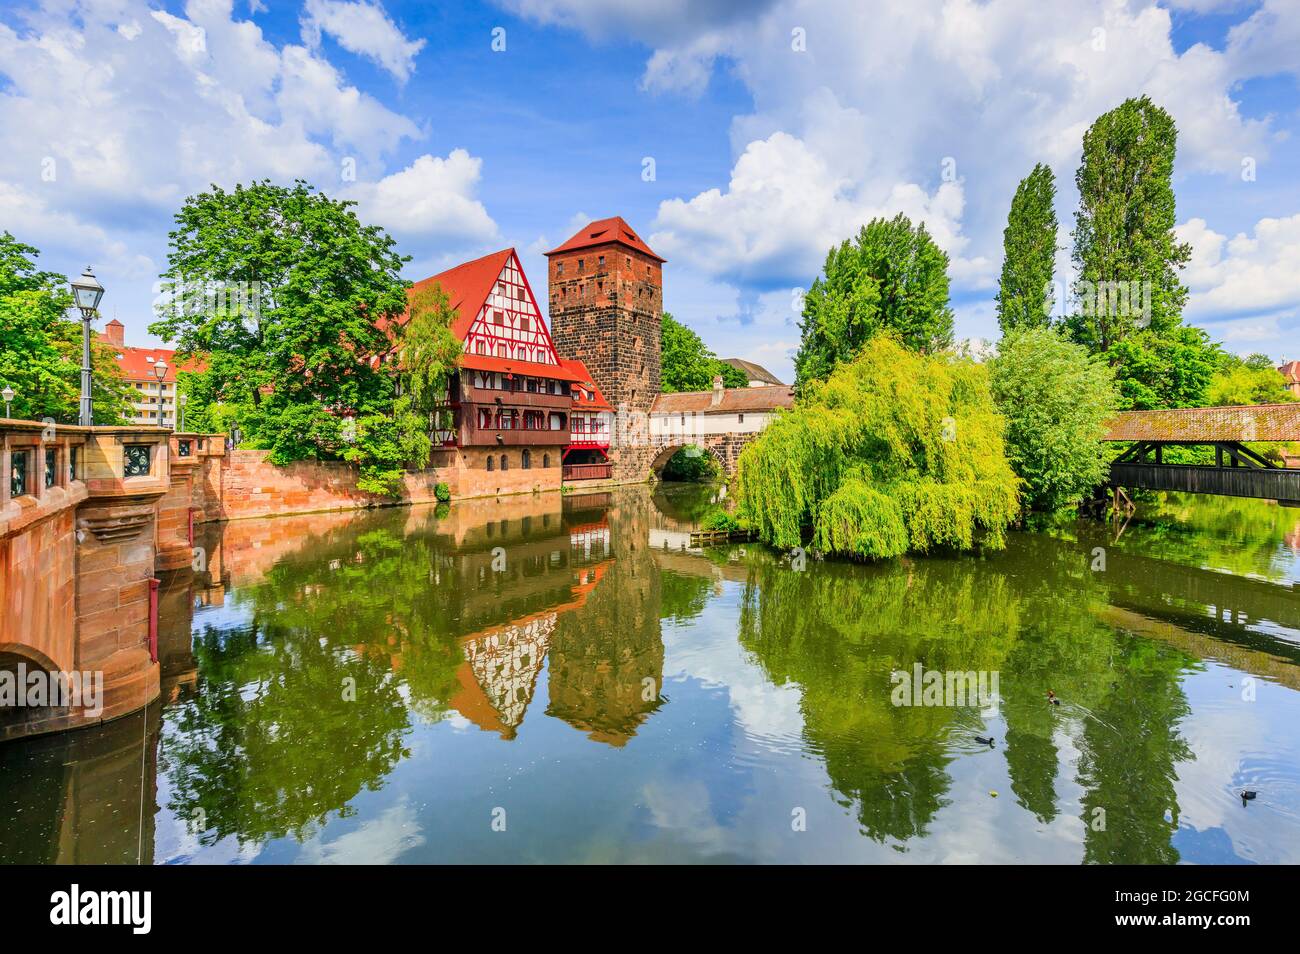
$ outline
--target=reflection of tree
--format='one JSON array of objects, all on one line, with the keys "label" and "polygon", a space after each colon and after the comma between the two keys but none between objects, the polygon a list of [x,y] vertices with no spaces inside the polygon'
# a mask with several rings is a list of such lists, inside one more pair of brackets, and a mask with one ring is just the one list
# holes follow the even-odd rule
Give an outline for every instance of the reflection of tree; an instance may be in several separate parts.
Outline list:
[{"label": "reflection of tree", "polygon": [[713,593],[713,582],[706,576],[693,576],[665,570],[661,575],[660,583],[661,593],[661,618],[680,623],[699,617]]},{"label": "reflection of tree", "polygon": [[[1143,639],[1121,635],[1116,642],[1118,661],[1114,688],[1095,710],[1096,717],[1085,722],[1078,780],[1084,785],[1085,861],[1089,863],[1176,863],[1180,857],[1170,841],[1178,826],[1179,812],[1174,786],[1177,762],[1194,758],[1176,724],[1190,711],[1180,685],[1180,673],[1191,661],[1183,655]],[[1095,825],[1097,808],[1104,811],[1103,825]]]},{"label": "reflection of tree", "polygon": [[763,556],[754,556],[742,611],[740,639],[776,683],[800,685],[807,742],[823,754],[832,783],[854,808],[862,827],[874,840],[920,837],[944,801],[950,782],[945,769],[952,758],[948,736],[956,721],[978,727],[978,711],[935,707],[894,707],[890,672],[920,663],[928,670],[997,671],[1019,630],[1021,609],[1006,578],[973,561],[933,560],[875,566],[825,564],[796,573]]},{"label": "reflection of tree", "polygon": [[[347,814],[347,803],[364,788],[375,789],[406,753],[402,739],[408,727],[408,714],[387,667],[338,647],[318,629],[279,622],[219,632],[209,630],[194,641],[202,679],[193,698],[182,705],[164,733],[161,757],[173,791],[169,808],[188,821],[203,819],[206,842],[234,834],[242,844],[292,834],[301,839],[332,810]],[[347,699],[345,678],[355,680],[355,702]]]}]

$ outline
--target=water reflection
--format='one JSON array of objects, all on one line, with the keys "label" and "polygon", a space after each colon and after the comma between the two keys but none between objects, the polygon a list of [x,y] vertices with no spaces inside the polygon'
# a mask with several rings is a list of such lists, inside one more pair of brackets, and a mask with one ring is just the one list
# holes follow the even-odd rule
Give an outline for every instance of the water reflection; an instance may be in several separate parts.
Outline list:
[{"label": "water reflection", "polygon": [[[1112,863],[1300,859],[1300,603],[1293,590],[1300,519],[1274,506],[1163,499],[1124,529],[1074,522],[1014,536],[1005,552],[984,557],[910,559],[872,566],[813,562],[802,573],[767,548],[734,546],[689,554],[663,542],[689,530],[713,491],[662,487],[601,494],[523,497],[428,508],[245,521],[202,528],[206,567],[169,576],[159,591],[163,704],[100,729],[0,747],[0,858],[6,861],[657,860],[1021,860]],[[999,674],[998,708],[892,705],[892,671],[925,669]],[[500,805],[512,813],[511,838],[493,837],[487,813]],[[1247,783],[1267,792],[1245,812],[1233,794]],[[814,821],[799,835],[789,825],[796,806]]]}]

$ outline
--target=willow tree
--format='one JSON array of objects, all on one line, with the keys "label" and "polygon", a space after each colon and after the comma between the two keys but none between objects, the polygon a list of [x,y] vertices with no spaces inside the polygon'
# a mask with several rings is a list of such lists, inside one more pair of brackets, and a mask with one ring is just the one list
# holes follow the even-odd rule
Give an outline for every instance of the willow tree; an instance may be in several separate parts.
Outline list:
[{"label": "willow tree", "polygon": [[826,381],[812,384],[793,410],[778,416],[742,454],[738,463],[737,497],[741,516],[771,545],[790,548],[811,541],[812,547],[829,553],[866,558],[884,558],[939,548],[969,549],[979,544],[999,549],[1018,510],[1019,483],[1006,458],[1003,439],[1004,421],[995,408],[985,367],[947,354],[922,355],[905,347],[892,337],[878,336],[869,341],[855,360],[839,365]]}]

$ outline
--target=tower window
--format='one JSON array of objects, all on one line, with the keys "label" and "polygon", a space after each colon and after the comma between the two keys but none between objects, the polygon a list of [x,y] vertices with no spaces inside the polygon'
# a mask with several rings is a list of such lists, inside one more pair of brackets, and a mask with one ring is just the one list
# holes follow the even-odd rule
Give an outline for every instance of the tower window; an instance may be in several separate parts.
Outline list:
[{"label": "tower window", "polygon": [[564,261],[560,261],[556,263],[556,271],[557,275],[562,275],[564,271]]},{"label": "tower window", "polygon": [[582,271],[584,267],[584,259],[580,258],[578,260],[578,271]]},{"label": "tower window", "polygon": [[605,257],[606,256],[602,255],[598,257],[598,265],[603,267],[605,263]]}]

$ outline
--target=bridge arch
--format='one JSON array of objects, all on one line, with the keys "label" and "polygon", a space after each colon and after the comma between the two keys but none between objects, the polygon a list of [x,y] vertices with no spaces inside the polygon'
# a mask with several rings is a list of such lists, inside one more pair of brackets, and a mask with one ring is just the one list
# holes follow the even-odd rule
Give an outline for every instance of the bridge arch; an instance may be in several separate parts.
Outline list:
[{"label": "bridge arch", "polygon": [[35,667],[48,672],[57,672],[65,669],[36,647],[21,643],[7,642],[0,644],[0,669],[15,669],[19,663],[26,664],[29,669]]},{"label": "bridge arch", "polygon": [[654,455],[650,462],[650,470],[656,478],[662,479],[663,469],[676,453],[690,446],[696,446],[713,458],[720,466],[722,474],[728,479],[734,476],[739,455],[743,448],[757,434],[720,434],[686,437],[680,435],[659,437],[654,440],[652,449]]}]

